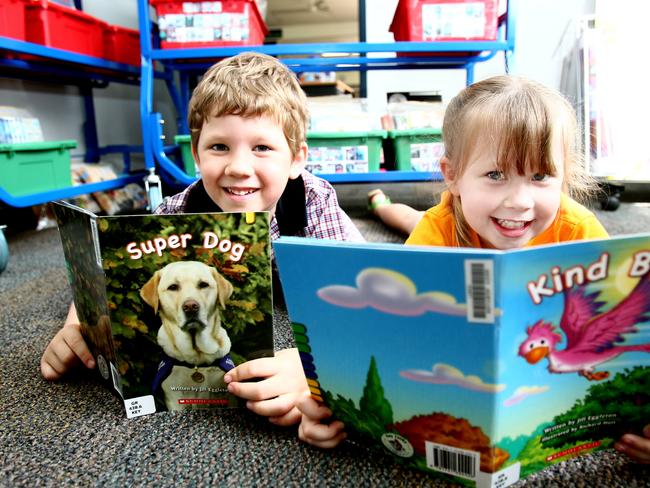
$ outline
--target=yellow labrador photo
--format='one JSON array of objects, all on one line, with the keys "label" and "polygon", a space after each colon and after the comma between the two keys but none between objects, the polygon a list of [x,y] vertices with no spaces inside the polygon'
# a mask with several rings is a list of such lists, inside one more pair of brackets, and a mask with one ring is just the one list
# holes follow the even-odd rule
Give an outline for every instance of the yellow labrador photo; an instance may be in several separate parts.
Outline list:
[{"label": "yellow labrador photo", "polygon": [[143,300],[152,307],[161,319],[162,323],[156,339],[167,355],[178,360],[195,365],[210,364],[230,352],[230,340],[226,332],[221,326],[219,307],[225,308],[226,302],[232,293],[233,286],[218,273],[216,269],[198,261],[180,261],[169,264],[157,271],[142,288],[140,294]]},{"label": "yellow labrador photo", "polygon": [[229,404],[226,386],[223,381],[224,367],[214,366],[214,362],[225,357],[230,361],[231,341],[221,324],[219,309],[224,307],[234,288],[215,268],[196,261],[179,261],[167,265],[155,273],[141,289],[140,294],[143,300],[154,309],[161,321],[156,340],[167,356],[176,361],[167,367],[163,358],[159,369],[166,368],[164,380],[160,379],[160,385],[164,393],[166,406],[170,410],[181,410],[189,408],[204,408],[212,404]]}]

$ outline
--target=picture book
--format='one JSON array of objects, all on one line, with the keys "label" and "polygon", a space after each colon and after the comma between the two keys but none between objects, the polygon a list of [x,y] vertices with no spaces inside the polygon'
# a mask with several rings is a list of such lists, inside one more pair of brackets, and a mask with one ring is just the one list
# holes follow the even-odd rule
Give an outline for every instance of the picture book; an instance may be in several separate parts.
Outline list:
[{"label": "picture book", "polygon": [[282,237],[273,244],[290,319],[313,399],[325,403],[346,426],[348,434],[366,437],[371,444],[394,453],[399,462],[467,486],[503,487],[566,458],[612,446],[624,432],[639,433],[650,420],[650,233],[508,251],[333,242]]},{"label": "picture book", "polygon": [[223,378],[226,372],[247,360],[273,355],[272,287],[268,212],[165,215],[99,216],[64,202],[53,204],[82,334],[94,357],[101,377],[123,400],[128,418],[162,411],[242,406],[241,400],[229,393]]}]

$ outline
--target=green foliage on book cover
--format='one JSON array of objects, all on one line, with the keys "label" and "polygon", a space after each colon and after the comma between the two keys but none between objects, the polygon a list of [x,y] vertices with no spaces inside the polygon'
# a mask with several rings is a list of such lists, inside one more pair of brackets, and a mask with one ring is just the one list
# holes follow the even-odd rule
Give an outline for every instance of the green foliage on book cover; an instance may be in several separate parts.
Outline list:
[{"label": "green foliage on book cover", "polygon": [[64,206],[58,206],[55,215],[59,226],[65,225],[68,232],[61,232],[60,235],[65,256],[76,256],[75,260],[66,260],[66,266],[69,281],[75,293],[75,301],[80,320],[92,326],[98,323],[102,315],[109,314],[105,307],[105,290],[103,284],[103,273],[98,266],[94,248],[90,246],[84,246],[79,243],[91,243],[93,239],[90,224],[90,216],[85,215]]},{"label": "green foliage on book cover", "polygon": [[[227,331],[232,343],[231,356],[237,365],[246,360],[238,351],[250,350],[249,346],[260,342],[260,337],[272,337],[272,306],[269,233],[267,220],[258,216],[252,224],[246,222],[243,214],[234,213],[221,215],[147,216],[99,220],[99,231],[101,235],[103,264],[107,279],[106,287],[115,344],[118,354],[118,369],[131,396],[150,393],[151,364],[157,364],[161,356],[161,350],[156,341],[160,321],[148,305],[140,298],[140,289],[156,271],[175,261],[196,260],[215,267],[233,286],[233,292],[222,315],[222,325]],[[130,259],[125,243],[142,241],[157,236],[166,237],[183,233],[192,233],[191,246],[163,251],[160,257],[155,252],[140,259]],[[246,246],[240,261],[231,261],[228,254],[203,247],[202,234],[207,231],[215,232],[221,240],[227,239]]]},{"label": "green foliage on book cover", "polygon": [[354,401],[338,395],[335,399],[329,392],[325,391],[325,398],[328,405],[332,410],[335,416],[347,425],[353,425],[362,434],[378,440],[386,431],[386,426],[393,424],[393,413],[391,405],[386,399],[374,356],[371,359],[362,396],[359,402],[359,408],[356,407]]},{"label": "green foliage on book cover", "polygon": [[[611,447],[624,432],[633,432],[639,434],[650,418],[650,367],[637,366],[615,375],[613,380],[592,385],[583,399],[579,399],[568,411],[555,417],[552,423],[541,426],[536,430],[536,434],[531,437],[517,457],[521,465],[522,477],[548,467],[547,458],[557,452],[579,445],[587,444],[594,441],[600,441],[600,447]],[[577,453],[562,458],[561,460],[577,456]],[[556,436],[548,435],[555,432]],[[554,430],[547,429],[555,426]]]}]

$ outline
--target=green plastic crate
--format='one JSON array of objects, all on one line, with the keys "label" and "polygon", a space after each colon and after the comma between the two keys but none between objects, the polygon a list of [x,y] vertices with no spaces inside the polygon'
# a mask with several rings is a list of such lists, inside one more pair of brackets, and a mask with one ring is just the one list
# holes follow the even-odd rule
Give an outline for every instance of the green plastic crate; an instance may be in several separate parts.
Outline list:
[{"label": "green plastic crate", "polygon": [[440,172],[439,161],[443,154],[442,137],[440,129],[427,128],[417,128],[419,129],[397,130],[388,131],[388,137],[392,138],[395,151],[395,157],[396,169],[402,171],[419,171]]},{"label": "green plastic crate", "polygon": [[72,184],[70,158],[69,150],[78,146],[75,140],[65,140],[63,141],[39,142],[8,144],[0,144],[0,186],[13,196],[20,196],[70,187]]},{"label": "green plastic crate", "polygon": [[194,159],[192,154],[191,147],[191,135],[176,135],[174,139],[175,144],[179,145],[183,162],[183,165],[185,173],[192,177],[196,176],[196,168]]},{"label": "green plastic crate", "polygon": [[377,172],[380,168],[382,145],[382,140],[386,138],[386,131],[382,130],[360,132],[309,132],[306,137],[309,150],[307,169],[313,173],[354,173]]}]

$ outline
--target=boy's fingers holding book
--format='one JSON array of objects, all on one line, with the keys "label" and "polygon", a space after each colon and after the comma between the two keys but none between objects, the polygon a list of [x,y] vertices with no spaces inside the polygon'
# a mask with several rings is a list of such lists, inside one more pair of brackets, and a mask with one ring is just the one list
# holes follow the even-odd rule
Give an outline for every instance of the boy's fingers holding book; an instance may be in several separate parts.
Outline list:
[{"label": "boy's fingers holding book", "polygon": [[92,368],[95,366],[95,362],[82,337],[80,331],[80,326],[77,324],[70,324],[62,328],[54,337],[46,349],[41,360],[41,372],[44,378],[48,380],[54,380],[58,379],[62,376],[72,367],[81,360],[87,367]]},{"label": "boy's fingers holding book", "polygon": [[283,371],[287,374],[299,378],[305,378],[297,350],[296,348],[278,351],[274,357],[262,358],[248,361],[238,366],[227,373],[224,378],[226,383],[241,381],[257,378],[266,378],[274,376]]},{"label": "boy's fingers holding book", "polygon": [[48,381],[52,381],[58,379],[63,375],[59,370],[62,368],[56,369],[52,366],[53,359],[49,358],[44,354],[41,360],[40,368],[42,376]]},{"label": "boy's fingers holding book", "polygon": [[227,383],[243,381],[258,378],[265,378],[277,374],[279,366],[275,357],[251,360],[239,365],[235,368],[229,371],[224,377],[225,382]]},{"label": "boy's fingers holding book", "polygon": [[331,417],[332,413],[327,407],[315,401],[310,395],[307,390],[297,401],[296,406],[301,412],[305,416],[313,420],[319,421],[323,419]]},{"label": "boy's fingers holding book", "polygon": [[294,406],[289,412],[284,415],[280,416],[275,416],[269,417],[269,421],[275,425],[284,426],[288,426],[296,424],[300,422],[302,415],[300,411]]},{"label": "boy's fingers holding book", "polygon": [[65,326],[62,330],[65,342],[68,346],[87,368],[91,369],[95,367],[95,361],[86,344],[81,333],[79,324]]},{"label": "boy's fingers holding book", "polygon": [[[241,398],[254,401],[260,401],[273,399],[281,395],[290,394],[294,395],[299,392],[305,389],[307,384],[303,387],[302,384],[285,375],[278,374],[256,382],[232,382],[228,384],[228,391],[233,394]],[[291,407],[295,403],[292,399]]]},{"label": "boy's fingers holding book", "polygon": [[296,400],[296,396],[294,392],[283,393],[283,394],[268,396],[259,400],[249,400],[246,405],[250,410],[259,415],[270,417],[279,417],[283,416],[289,412],[295,407]]}]

